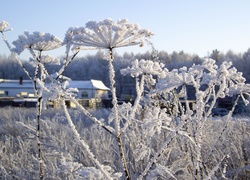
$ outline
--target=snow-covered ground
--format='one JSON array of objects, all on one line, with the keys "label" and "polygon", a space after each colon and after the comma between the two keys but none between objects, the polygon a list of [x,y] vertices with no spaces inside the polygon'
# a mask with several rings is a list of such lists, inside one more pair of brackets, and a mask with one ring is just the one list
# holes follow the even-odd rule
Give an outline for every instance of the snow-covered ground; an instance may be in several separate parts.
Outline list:
[{"label": "snow-covered ground", "polygon": [[[38,164],[36,156],[37,152],[36,135],[36,111],[33,109],[11,108],[1,108],[0,113],[0,179],[25,179],[28,177],[31,179],[37,179],[38,175]],[[101,173],[97,170],[89,157],[82,151],[69,128],[63,112],[59,110],[55,113],[54,109],[49,109],[43,111],[41,129],[42,147],[45,165],[45,178],[54,179],[84,179],[84,177],[95,179],[102,178]],[[211,167],[218,162],[223,155],[230,155],[221,164],[220,170],[226,169],[226,177],[234,179],[241,179],[249,177],[250,149],[250,118],[246,116],[234,116],[232,121],[227,121],[226,117],[213,117],[213,120],[207,121],[204,134],[202,138],[202,157],[207,166]],[[122,172],[119,158],[118,151],[114,137],[95,124],[78,110],[71,110],[70,112],[72,119],[81,135],[84,140],[88,143],[91,150],[100,161],[102,163],[111,167],[117,172]],[[178,179],[192,178],[190,174],[186,174],[191,163],[190,154],[192,144],[188,142],[185,136],[179,135],[169,145],[167,150],[158,161],[162,166],[166,166]],[[164,141],[163,139],[167,137],[168,133],[166,132],[159,135],[155,134],[153,138],[149,141],[138,132],[134,137],[134,141],[124,141],[124,145],[129,153],[128,162],[132,177],[135,179],[145,166],[146,158],[150,152],[155,153]],[[95,111],[91,109],[91,113],[105,121],[110,113],[108,109],[100,109]],[[147,141],[148,147],[140,147],[144,154],[137,154],[136,150],[138,147],[137,141]],[[159,178],[164,177],[171,178],[159,170],[155,170],[148,174],[159,173]],[[225,132],[221,130],[226,127]]]}]

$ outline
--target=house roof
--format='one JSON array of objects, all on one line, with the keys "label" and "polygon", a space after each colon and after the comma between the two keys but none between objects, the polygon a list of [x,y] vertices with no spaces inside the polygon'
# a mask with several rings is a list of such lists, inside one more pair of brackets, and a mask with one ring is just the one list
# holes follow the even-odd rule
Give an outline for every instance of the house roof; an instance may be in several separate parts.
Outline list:
[{"label": "house roof", "polygon": [[[89,80],[79,81],[70,80],[69,83],[68,88],[88,89],[95,89],[106,90],[110,90],[109,88],[104,85],[102,81],[98,80],[94,80],[93,79]],[[33,88],[33,85],[32,80],[23,80],[21,85],[19,82],[19,80],[14,80],[0,79],[0,88]]]},{"label": "house roof", "polygon": [[92,80],[80,81],[69,81],[69,85],[67,87],[71,88],[86,89],[95,89],[106,90],[110,90],[109,88],[104,85],[102,81],[98,80],[96,80],[90,79]]},{"label": "house roof", "polygon": [[33,88],[33,85],[32,80],[22,80],[22,84],[19,83],[19,80],[14,80],[4,79],[0,79],[0,89],[1,87],[8,88]]}]

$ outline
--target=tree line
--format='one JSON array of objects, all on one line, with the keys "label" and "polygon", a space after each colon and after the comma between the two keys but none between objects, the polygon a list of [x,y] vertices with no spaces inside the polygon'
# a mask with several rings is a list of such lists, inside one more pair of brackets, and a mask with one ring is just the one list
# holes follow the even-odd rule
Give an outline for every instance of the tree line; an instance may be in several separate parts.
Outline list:
[{"label": "tree line", "polygon": [[[199,64],[203,62],[203,57],[193,54],[185,53],[184,51],[168,53],[167,51],[147,51],[144,53],[139,53],[135,54],[132,52],[130,53],[126,52],[122,55],[117,54],[115,55],[116,59],[114,63],[116,74],[115,74],[117,81],[117,92],[120,97],[123,94],[130,95],[134,95],[135,91],[134,84],[134,78],[127,76],[122,76],[119,70],[129,66],[131,61],[135,59],[148,59],[158,61],[165,64],[165,67],[170,70],[179,68],[183,66],[190,67],[194,64]],[[105,60],[105,52],[100,50],[96,54],[92,55],[88,55],[81,57],[75,58],[68,67],[65,71],[63,75],[68,77],[74,80],[84,80],[95,79],[103,81],[105,85],[109,87],[108,61]],[[238,71],[243,73],[247,83],[250,83],[250,47],[246,52],[242,53],[235,53],[231,50],[225,53],[223,53],[216,49],[211,52],[208,56],[213,59],[216,60],[216,64],[219,65],[225,61],[231,61],[233,65]],[[12,56],[0,55],[0,78],[5,79],[19,79],[21,76],[24,79],[29,79],[25,73],[22,68],[18,63]],[[35,68],[32,64],[32,61],[24,60],[23,61],[24,66],[31,72],[35,73]],[[51,64],[46,67],[50,73],[57,72],[60,68],[60,64]],[[64,57],[59,57],[62,62]]]}]

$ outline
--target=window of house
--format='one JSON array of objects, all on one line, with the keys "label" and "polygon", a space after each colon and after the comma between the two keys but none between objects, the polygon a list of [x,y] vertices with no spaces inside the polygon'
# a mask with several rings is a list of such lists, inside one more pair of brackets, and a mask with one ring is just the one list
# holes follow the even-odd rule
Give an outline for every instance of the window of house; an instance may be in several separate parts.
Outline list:
[{"label": "window of house", "polygon": [[20,95],[23,96],[28,96],[28,92],[21,92]]},{"label": "window of house", "polygon": [[88,93],[84,91],[82,93],[82,97],[85,98],[89,97],[88,96]]},{"label": "window of house", "polygon": [[6,91],[0,90],[0,96],[5,96],[6,94],[7,96]]},{"label": "window of house", "polygon": [[35,94],[30,93],[29,92],[28,97],[35,97]]}]

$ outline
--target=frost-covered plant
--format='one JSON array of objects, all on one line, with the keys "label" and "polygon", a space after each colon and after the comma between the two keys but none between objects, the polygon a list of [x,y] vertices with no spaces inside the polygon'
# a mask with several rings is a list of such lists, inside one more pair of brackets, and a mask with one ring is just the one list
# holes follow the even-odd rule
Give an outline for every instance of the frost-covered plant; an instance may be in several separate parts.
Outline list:
[{"label": "frost-covered plant", "polygon": [[[38,153],[39,162],[40,166],[39,165],[40,172],[40,179],[44,178],[43,166],[42,153],[40,131],[41,127],[40,126],[40,119],[42,111],[43,95],[42,97],[43,91],[42,87],[39,89],[37,81],[38,82],[39,81],[41,86],[42,83],[45,84],[45,79],[48,74],[49,76],[49,73],[44,66],[48,58],[46,59],[42,56],[42,52],[54,49],[61,47],[62,43],[62,41],[58,38],[48,33],[45,33],[35,32],[31,34],[28,32],[24,32],[24,34],[19,36],[17,40],[13,42],[14,48],[11,48],[11,47],[3,33],[3,32],[6,28],[6,26],[10,24],[6,23],[1,23],[2,26],[1,26],[3,38],[5,42],[9,49],[22,67],[30,79],[33,80],[34,87],[35,91],[35,95],[37,98],[37,131]],[[34,77],[32,77],[30,72],[27,71],[19,57],[18,56],[26,49],[28,49],[32,57],[36,62],[36,68]]]},{"label": "frost-covered plant", "polygon": [[34,32],[31,34],[27,31],[25,31],[23,35],[20,35],[16,41],[13,41],[13,45],[16,47],[12,50],[18,54],[22,53],[24,50],[25,49],[30,49],[38,51],[45,51],[52,50],[58,48],[62,46],[62,40],[61,40],[55,36],[48,33]]},{"label": "frost-covered plant", "polygon": [[[138,24],[132,24],[126,19],[119,20],[115,23],[112,19],[107,19],[99,22],[91,21],[87,23],[85,27],[79,28],[69,28],[66,34],[63,42],[58,38],[48,33],[33,32],[33,33],[26,32],[22,35],[19,36],[17,40],[13,42],[14,48],[11,47],[3,33],[9,25],[9,24],[3,21],[1,24],[1,31],[5,42],[18,61],[25,71],[29,78],[33,80],[38,100],[38,109],[37,113],[38,125],[37,133],[38,141],[40,162],[42,162],[41,146],[40,139],[40,120],[43,100],[46,100],[45,103],[49,100],[60,100],[65,112],[65,114],[72,129],[75,133],[76,137],[82,145],[88,152],[88,147],[84,145],[72,122],[71,118],[68,114],[67,109],[63,101],[68,98],[74,101],[78,107],[80,105],[74,98],[74,90],[67,89],[59,80],[59,79],[63,72],[80,50],[85,49],[85,47],[90,47],[94,49],[106,49],[110,52],[106,60],[109,60],[110,73],[111,89],[113,97],[113,110],[115,117],[115,132],[112,128],[105,125],[100,121],[94,117],[84,108],[80,107],[85,114],[110,133],[116,136],[120,151],[126,177],[130,179],[129,171],[128,171],[125,154],[123,146],[120,128],[120,119],[118,115],[118,105],[116,95],[116,90],[113,61],[114,60],[113,51],[114,48],[124,47],[134,45],[138,45],[143,46],[145,40],[154,34],[151,31],[140,28]],[[41,53],[63,46],[61,45],[66,45],[66,55],[61,69],[56,73],[56,77],[48,72],[44,64],[54,62],[52,57],[44,56]],[[35,75],[33,78],[23,65],[18,56],[26,49],[31,53],[33,63],[36,67]],[[102,171],[104,174],[107,172],[102,170],[102,166],[89,151],[90,155]],[[50,79],[51,84],[48,88],[45,84],[45,79]],[[40,178],[43,179],[42,164],[40,164]],[[74,53],[72,56],[69,55],[71,46]],[[106,174],[107,178],[109,175]]]},{"label": "frost-covered plant", "polygon": [[[0,178],[4,178],[13,179],[23,177],[28,177],[32,179],[37,179],[38,171],[35,140],[36,132],[36,112],[31,108],[28,109],[7,107],[1,109],[0,118],[0,156],[1,160],[0,167]],[[85,179],[80,175],[84,175],[88,179],[97,174],[103,176],[103,173],[97,168],[80,147],[68,125],[63,111],[61,110],[47,109],[43,111],[42,120],[43,127],[42,136],[44,160],[46,164],[45,169],[45,179],[65,179],[69,178],[73,175],[81,179]],[[216,148],[206,163],[211,171],[217,166],[224,155],[229,154],[229,158],[224,159],[221,165],[212,178],[217,179],[221,177],[220,171],[226,166],[225,177],[229,179],[242,179],[248,177],[250,156],[250,146],[249,142],[250,134],[250,128],[249,117],[239,116],[235,116],[232,121],[227,122],[227,117],[215,117],[205,123],[204,128],[203,151],[202,155],[206,161],[211,149],[207,147],[214,147],[215,141],[220,134],[225,125],[229,126],[215,146]],[[76,127],[81,136],[90,147],[95,156],[105,165],[112,167],[113,171],[117,173],[121,172],[118,148],[112,135],[108,133],[98,125],[90,125],[91,119],[87,118],[80,110],[72,109],[70,113]],[[180,133],[170,144],[166,151],[161,156],[157,162],[156,168],[152,168],[146,178],[151,179],[157,177],[160,179],[194,179],[190,173],[192,163],[189,157],[190,149],[184,136]],[[138,132],[134,128],[129,134],[131,137],[130,141],[124,141],[126,147],[130,146],[129,153],[129,168],[131,173],[132,179],[137,179],[139,174],[143,171],[147,162],[162,144],[168,134],[167,131],[162,130],[160,135],[156,133],[149,139],[144,133]],[[108,109],[92,109],[91,112],[96,117],[100,116],[103,117],[108,116]],[[122,177],[118,178],[114,173],[114,178],[123,179]]]},{"label": "frost-covered plant", "polygon": [[123,131],[125,131],[128,126],[131,122],[135,115],[135,114],[139,107],[142,96],[143,97],[145,89],[144,87],[146,82],[146,84],[149,89],[155,86],[157,79],[155,78],[160,78],[165,77],[168,70],[164,67],[165,65],[161,63],[143,59],[139,61],[138,59],[135,60],[131,62],[131,67],[128,67],[124,69],[121,69],[121,74],[125,76],[129,74],[130,75],[134,78],[135,78],[137,95],[134,104],[133,108],[131,108],[131,112],[129,114],[122,130]]},{"label": "frost-covered plant", "polygon": [[121,74],[123,75],[127,75],[128,74],[132,76],[133,77],[138,77],[142,75],[147,75],[151,74],[152,75],[156,75],[160,78],[161,78],[165,77],[168,72],[168,71],[165,67],[164,69],[165,65],[163,63],[155,62],[154,61],[141,59],[142,60],[135,59],[137,60],[132,61],[131,63],[131,67],[127,67],[127,68],[121,70]]},{"label": "frost-covered plant", "polygon": [[[93,21],[86,23],[85,27],[69,28],[63,41],[48,33],[36,32],[32,33],[26,32],[13,42],[14,48],[10,46],[4,34],[8,29],[9,24],[3,21],[0,24],[0,31],[6,44],[28,76],[33,81],[38,101],[37,108],[37,126],[36,135],[38,142],[39,158],[32,163],[39,163],[39,175],[41,180],[47,177],[44,171],[52,172],[56,168],[63,178],[83,178],[117,179],[124,177],[128,179],[137,178],[141,179],[168,178],[176,179],[180,177],[199,179],[212,179],[223,164],[222,176],[226,176],[225,168],[228,157],[226,151],[217,152],[216,146],[227,132],[231,117],[236,105],[240,98],[247,104],[246,95],[250,95],[250,87],[240,73],[227,62],[222,63],[218,68],[213,59],[205,59],[202,64],[186,68],[175,69],[169,72],[162,63],[158,63],[157,52],[153,47],[153,60],[133,60],[130,67],[120,70],[123,75],[130,75],[135,79],[135,83],[137,96],[133,104],[129,103],[118,104],[116,93],[116,84],[114,66],[115,59],[113,49],[135,45],[142,46],[154,34],[150,31],[140,28],[138,24],[132,24],[125,18],[116,22],[109,18],[99,22]],[[109,63],[109,75],[111,87],[113,107],[107,119],[97,117],[79,104],[75,97],[76,89],[67,87],[67,80],[62,81],[61,78],[64,71],[80,51],[87,49],[104,49],[108,51],[106,59]],[[59,117],[66,121],[72,143],[77,145],[77,150],[71,151],[72,148],[60,147],[64,150],[53,147],[53,160],[42,159],[40,135],[56,133],[49,129],[52,124],[42,121],[42,102],[59,101],[64,112],[64,117]],[[213,142],[207,142],[207,131],[217,99],[226,97],[232,97],[234,101],[232,108],[227,117],[224,125]],[[66,99],[72,101],[84,115],[95,123],[96,131],[101,134],[98,141],[94,138],[94,133],[83,138],[83,134],[76,125],[65,102]],[[49,51],[63,46],[67,49],[60,70],[52,74],[45,68],[48,63],[59,63],[56,59],[48,55],[44,55],[44,51]],[[31,54],[31,58],[36,68],[33,78],[23,65],[19,56],[26,48]],[[59,146],[63,144],[58,139],[51,135],[51,137],[44,136],[44,142],[48,140]],[[84,162],[73,156],[76,152],[85,156]],[[4,173],[4,177],[9,177],[5,167],[0,164],[0,168]],[[21,123],[21,125],[34,133],[31,126]],[[103,150],[93,148],[106,143]],[[46,150],[51,150],[51,145],[44,144]],[[44,126],[44,134],[40,127],[41,121]],[[104,157],[104,153],[108,154],[109,160]],[[48,164],[53,170],[45,169]],[[62,158],[59,163],[57,157]],[[51,166],[52,161],[57,162]],[[45,84],[45,80],[51,84]],[[116,142],[115,147],[112,142]],[[123,175],[119,172],[123,170]]]},{"label": "frost-covered plant", "polygon": [[[192,153],[191,158],[194,159],[193,176],[198,179],[202,179],[207,176],[210,178],[213,173],[208,173],[207,165],[203,163],[202,152],[203,138],[204,124],[212,115],[212,111],[218,98],[230,97],[235,98],[234,104],[228,116],[229,120],[240,97],[247,103],[244,95],[249,95],[250,89],[248,84],[245,84],[245,78],[235,68],[231,67],[231,63],[225,62],[219,67],[215,66],[215,61],[211,59],[207,59],[200,65],[194,65],[188,69],[184,67],[177,70],[175,69],[167,73],[165,77],[160,79],[156,84],[156,88],[149,92],[148,104],[151,109],[156,108],[155,105],[161,108],[165,113],[164,121],[160,122],[160,114],[156,111],[153,113],[157,113],[156,117],[159,116],[157,121],[153,118],[147,115],[148,114],[152,116],[146,108],[146,115],[142,122],[142,127],[146,128],[150,122],[152,128],[148,130],[147,136],[150,138],[154,133],[161,133],[161,131],[166,131],[170,132],[168,137],[154,157],[148,164],[140,177],[141,178],[145,177],[150,170],[157,161],[177,135],[181,135],[187,139],[191,145]],[[175,111],[175,115],[167,112],[165,108],[169,108]],[[222,133],[225,131],[226,127],[222,129]],[[193,102],[193,108],[189,104]],[[215,169],[211,171],[214,172],[219,168]],[[162,103],[157,103],[160,99]],[[172,103],[173,106],[168,106]],[[221,158],[224,160],[225,156]]]},{"label": "frost-covered plant", "polygon": [[[37,134],[38,152],[40,175],[40,179],[44,178],[43,166],[41,140],[41,129],[40,125],[42,109],[43,97],[43,92],[45,88],[45,81],[46,77],[51,76],[45,67],[45,64],[52,63],[56,62],[55,59],[50,56],[44,56],[41,54],[45,51],[53,50],[62,46],[62,41],[58,38],[48,33],[34,32],[35,33],[24,32],[24,34],[19,36],[17,40],[13,42],[14,47],[12,48],[4,34],[6,27],[10,25],[3,21],[1,24],[1,32],[4,40],[7,46],[15,58],[17,60],[28,76],[33,82],[34,87],[35,91],[35,95],[37,98]],[[24,67],[22,62],[19,57],[19,56],[26,48],[30,53],[35,66],[35,75],[32,77],[30,72]]]},{"label": "frost-covered plant", "polygon": [[[126,68],[121,70],[121,74],[124,75],[130,74],[132,77],[137,78],[141,77],[142,78],[146,81],[146,84],[149,88],[155,86],[156,82],[156,80],[153,76],[157,76],[157,78],[162,78],[166,76],[166,73],[168,73],[168,71],[163,63],[155,62],[154,61],[141,59],[140,61],[137,59],[131,62],[131,67]],[[143,77],[144,76],[146,77]]]},{"label": "frost-covered plant", "polygon": [[150,31],[145,29],[141,29],[139,25],[130,23],[127,19],[121,19],[116,22],[111,19],[106,19],[98,22],[94,21],[87,22],[85,27],[81,27],[69,28],[65,38],[65,44],[69,41],[75,45],[80,47],[74,49],[80,49],[86,47],[91,47],[95,49],[110,49],[129,46],[136,45],[143,46],[145,39],[150,37],[154,34]]},{"label": "frost-covered plant", "polygon": [[118,102],[117,102],[115,74],[113,62],[114,60],[113,49],[117,48],[135,45],[143,46],[144,42],[154,34],[150,31],[145,29],[141,29],[139,25],[130,23],[127,19],[121,19],[116,22],[110,19],[106,19],[98,22],[94,21],[90,21],[86,23],[85,27],[81,27],[69,28],[66,35],[64,42],[65,44],[69,45],[70,43],[74,45],[73,50],[79,50],[88,48],[97,49],[104,49],[108,50],[108,55],[107,59],[109,62],[109,75],[111,86],[113,110],[115,129],[114,135],[116,136],[120,151],[121,157],[123,164],[125,174],[127,179],[131,179],[126,160],[121,133],[121,118],[119,117]]}]

